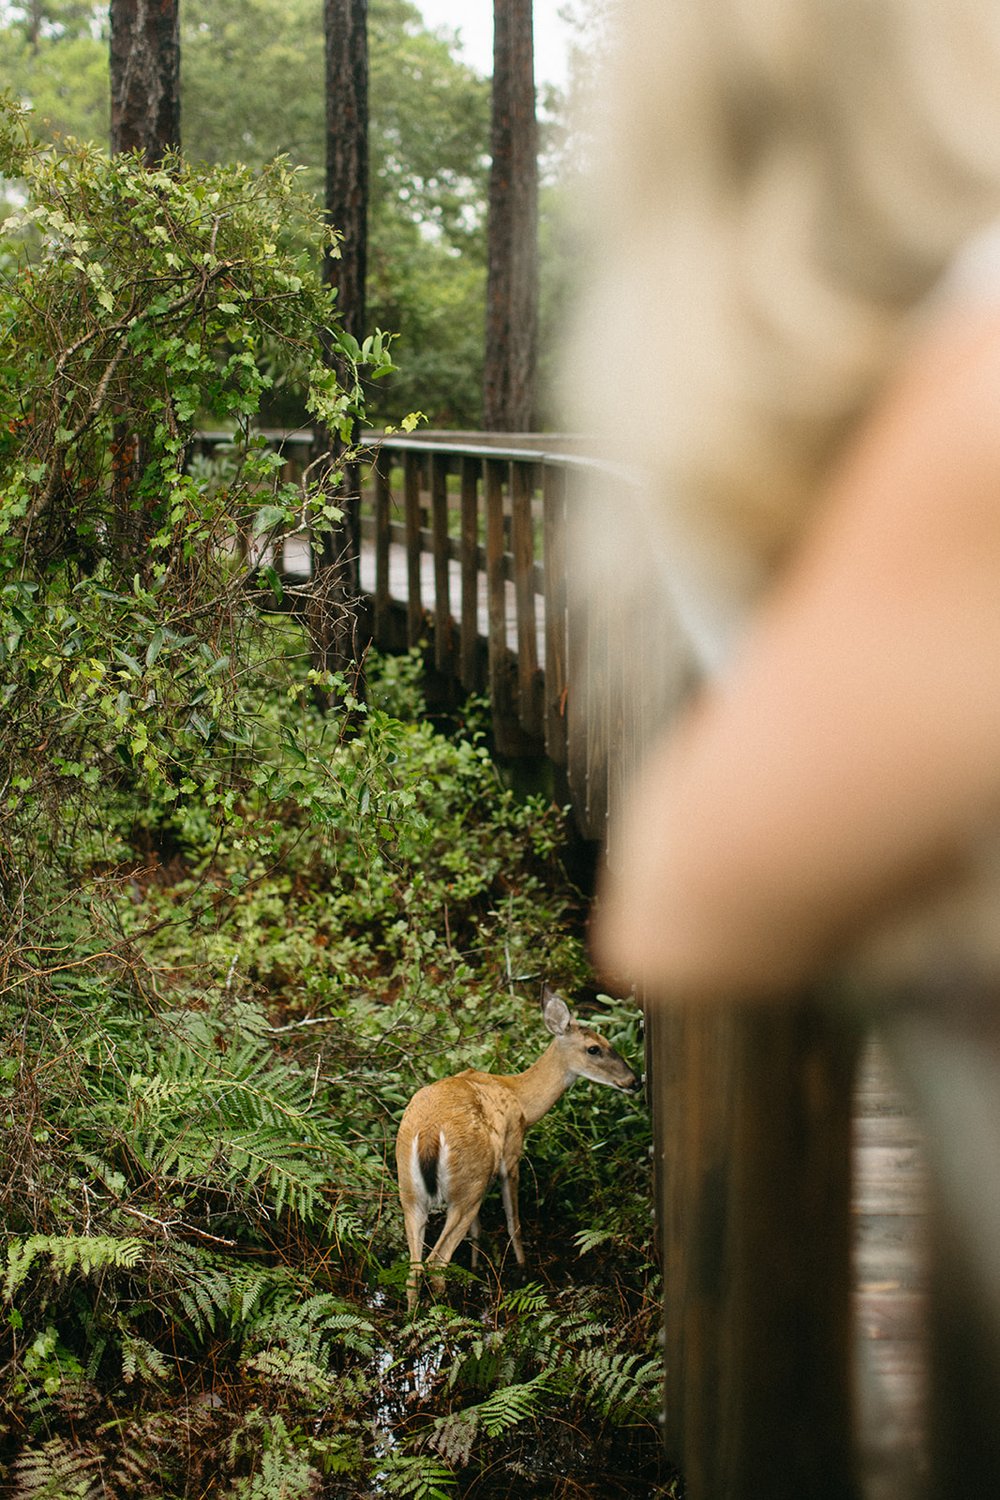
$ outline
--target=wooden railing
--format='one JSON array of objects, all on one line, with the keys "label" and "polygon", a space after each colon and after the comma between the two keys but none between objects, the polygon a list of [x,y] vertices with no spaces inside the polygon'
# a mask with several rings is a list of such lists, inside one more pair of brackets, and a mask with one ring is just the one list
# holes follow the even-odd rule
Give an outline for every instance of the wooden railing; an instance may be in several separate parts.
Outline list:
[{"label": "wooden railing", "polygon": [[503,754],[544,753],[558,766],[567,766],[570,750],[565,711],[567,656],[565,569],[560,562],[567,491],[574,459],[527,449],[499,450],[475,443],[458,448],[440,442],[392,437],[382,442],[374,468],[370,515],[363,516],[362,533],[373,548],[371,587],[375,643],[390,646],[394,640],[393,611],[404,610],[406,645],[429,641],[435,671],[454,680],[464,691],[489,693],[496,743]]},{"label": "wooden railing", "polygon": [[[532,437],[508,444],[481,434],[460,441],[394,436],[371,441],[371,464],[362,469],[353,527],[362,540],[359,579],[374,645],[393,652],[424,643],[434,670],[464,693],[488,694],[495,747],[505,757],[545,756],[565,777],[569,800],[581,834],[592,841],[603,838],[609,804],[628,769],[622,746],[613,757],[608,751],[618,722],[651,726],[662,717],[662,695],[644,693],[641,703],[588,705],[582,689],[585,657],[616,647],[615,633],[636,628],[615,612],[616,592],[610,579],[605,614],[576,619],[567,588],[567,515],[585,504],[589,481],[600,466],[577,453]],[[302,472],[313,450],[310,434],[266,434],[286,457],[286,479]],[[308,538],[296,533],[285,538],[277,560],[288,576],[306,576],[310,567]],[[208,458],[229,440],[224,434],[205,433],[199,438],[199,453]],[[640,747],[633,734],[630,743],[634,756]]]},{"label": "wooden railing", "polygon": [[[853,1500],[861,1494],[853,1394],[854,1338],[851,1311],[851,1122],[857,1035],[806,998],[799,1006],[703,1013],[647,1008],[647,1057],[654,1136],[656,1206],[665,1284],[665,1429],[668,1448],[684,1472],[689,1500]],[[564,775],[577,823],[586,838],[598,839],[651,734],[677,707],[690,685],[689,653],[656,588],[628,592],[639,604],[622,605],[620,562],[608,548],[606,589],[593,589],[586,619],[577,619],[567,588],[567,545],[594,466],[575,454],[540,446],[393,437],[382,442],[360,498],[361,578],[375,643],[388,650],[426,643],[436,671],[468,692],[488,692],[497,746],[503,754],[545,754]],[[641,663],[620,685],[599,660],[623,661],[626,652]],[[602,694],[588,697],[585,684],[595,661]],[[288,538],[284,566],[294,571],[294,548],[302,539]],[[645,640],[657,675],[641,670]],[[664,632],[678,637],[665,652]]]}]

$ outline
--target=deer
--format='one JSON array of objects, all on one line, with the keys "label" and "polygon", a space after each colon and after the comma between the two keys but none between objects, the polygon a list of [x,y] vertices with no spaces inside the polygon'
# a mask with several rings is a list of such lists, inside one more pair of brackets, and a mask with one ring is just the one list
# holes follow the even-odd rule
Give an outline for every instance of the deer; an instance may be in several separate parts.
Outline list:
[{"label": "deer", "polygon": [[[499,1176],[508,1233],[518,1265],[525,1266],[518,1205],[519,1166],[527,1129],[539,1121],[578,1077],[634,1094],[642,1083],[623,1058],[600,1034],[574,1019],[564,999],[545,984],[541,1000],[543,1022],[554,1039],[535,1062],[520,1074],[496,1074],[468,1069],[420,1088],[405,1107],[396,1138],[396,1166],[410,1262],[407,1284],[407,1309],[411,1314],[418,1303],[420,1274],[426,1266],[434,1292],[443,1290],[443,1271],[468,1233],[472,1239],[472,1268],[478,1264],[479,1210],[492,1180]],[[446,1209],[445,1225],[424,1262],[425,1230],[432,1210]]]}]

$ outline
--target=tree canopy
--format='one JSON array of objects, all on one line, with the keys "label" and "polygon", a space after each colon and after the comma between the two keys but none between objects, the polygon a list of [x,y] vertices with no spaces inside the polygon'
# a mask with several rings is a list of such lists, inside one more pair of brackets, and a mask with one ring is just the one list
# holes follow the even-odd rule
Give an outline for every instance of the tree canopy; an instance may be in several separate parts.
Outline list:
[{"label": "tree canopy", "polygon": [[[369,322],[399,331],[396,353],[400,371],[377,401],[372,416],[393,418],[417,406],[440,425],[470,425],[478,421],[485,264],[483,247],[489,118],[489,83],[452,55],[446,37],[428,31],[410,0],[371,0],[369,7],[371,192],[368,296]],[[254,169],[283,153],[300,170],[305,187],[321,194],[324,162],[323,33],[319,0],[186,0],[181,9],[181,68],[183,148],[188,159],[215,164],[238,161]],[[35,113],[36,129],[104,144],[109,132],[107,6],[73,0],[35,0],[31,7],[0,3],[0,73]]]}]

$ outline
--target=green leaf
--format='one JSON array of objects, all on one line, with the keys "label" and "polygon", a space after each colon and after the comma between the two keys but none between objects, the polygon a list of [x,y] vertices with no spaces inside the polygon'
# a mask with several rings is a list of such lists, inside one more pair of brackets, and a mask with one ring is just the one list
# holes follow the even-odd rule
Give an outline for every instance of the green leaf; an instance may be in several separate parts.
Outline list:
[{"label": "green leaf", "polygon": [[152,667],[161,652],[166,639],[166,631],[161,627],[157,627],[152,636],[146,651],[145,660],[147,668]]},{"label": "green leaf", "polygon": [[257,512],[253,521],[253,533],[258,536],[266,534],[289,521],[288,513],[285,507],[275,504],[268,504],[261,507]]},{"label": "green leaf", "polygon": [[143,670],[139,662],[134,656],[119,649],[116,649],[114,655],[116,660],[126,667],[131,675],[138,677],[142,676]]}]

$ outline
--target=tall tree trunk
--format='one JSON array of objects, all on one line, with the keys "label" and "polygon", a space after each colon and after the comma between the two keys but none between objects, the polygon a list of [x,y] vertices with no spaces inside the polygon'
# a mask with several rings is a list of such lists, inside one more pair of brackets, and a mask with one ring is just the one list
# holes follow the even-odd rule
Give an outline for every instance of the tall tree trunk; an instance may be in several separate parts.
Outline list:
[{"label": "tall tree trunk", "polygon": [[328,255],[324,265],[324,278],[337,289],[341,325],[360,342],[364,332],[367,247],[368,176],[368,79],[367,0],[324,0],[326,71],[326,213],[328,222],[343,235],[339,258]]},{"label": "tall tree trunk", "polygon": [[491,137],[492,162],[489,197],[487,311],[482,424],[489,431],[530,431],[534,421],[537,348],[538,264],[538,148],[533,59],[532,0],[494,0],[494,65]]},{"label": "tall tree trunk", "polygon": [[[140,151],[147,167],[159,166],[167,152],[180,147],[180,63],[179,0],[110,0],[111,153]],[[141,500],[137,491],[144,463],[141,436],[116,421],[113,448],[112,513],[115,532],[113,550],[126,577],[137,571],[145,577],[152,564],[149,543],[157,528],[152,502]]]},{"label": "tall tree trunk", "polygon": [[[360,343],[364,338],[368,192],[368,79],[367,0],[324,0],[326,87],[326,218],[342,237],[339,256],[326,255],[323,278],[336,289],[341,327]],[[357,466],[348,466],[334,496],[345,517],[333,531],[324,533],[313,550],[315,589],[309,614],[314,656],[322,670],[355,674],[359,651],[356,602],[360,589],[360,477]],[[343,461],[336,435],[319,431],[315,437],[321,452],[327,453],[331,484]],[[329,347],[327,357],[336,368],[337,352]]]},{"label": "tall tree trunk", "polygon": [[111,119],[111,152],[140,150],[149,166],[157,165],[169,149],[180,147],[180,122],[179,68],[180,64],[179,0],[110,0]]}]

